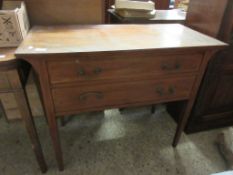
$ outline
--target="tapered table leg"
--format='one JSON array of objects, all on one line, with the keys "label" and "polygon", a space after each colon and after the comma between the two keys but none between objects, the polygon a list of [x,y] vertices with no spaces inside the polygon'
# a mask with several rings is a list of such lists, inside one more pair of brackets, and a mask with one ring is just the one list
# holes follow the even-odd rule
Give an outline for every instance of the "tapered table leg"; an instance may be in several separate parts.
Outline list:
[{"label": "tapered table leg", "polygon": [[27,96],[26,92],[22,89],[15,93],[15,95],[17,102],[20,107],[21,108],[19,108],[25,124],[27,132],[28,132],[29,136],[32,146],[32,148],[35,154],[37,161],[42,172],[43,173],[45,173],[47,171],[47,167],[42,150],[38,135],[36,129],[34,121],[32,115]]}]

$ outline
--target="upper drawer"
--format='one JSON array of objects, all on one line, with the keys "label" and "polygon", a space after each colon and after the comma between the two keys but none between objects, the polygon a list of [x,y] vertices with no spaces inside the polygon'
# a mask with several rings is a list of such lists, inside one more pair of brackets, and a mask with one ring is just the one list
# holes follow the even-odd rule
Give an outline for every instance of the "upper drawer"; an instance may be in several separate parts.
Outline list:
[{"label": "upper drawer", "polygon": [[114,55],[106,57],[73,57],[75,56],[62,59],[51,61],[53,60],[48,61],[48,69],[50,77],[51,84],[62,83],[66,83],[90,80],[111,80],[131,78],[138,79],[153,77],[156,75],[161,75],[188,72],[194,72],[198,70],[200,66],[202,59],[202,54],[178,55],[166,55],[156,56],[145,54],[137,53],[139,54],[135,54],[124,56],[118,56]]}]

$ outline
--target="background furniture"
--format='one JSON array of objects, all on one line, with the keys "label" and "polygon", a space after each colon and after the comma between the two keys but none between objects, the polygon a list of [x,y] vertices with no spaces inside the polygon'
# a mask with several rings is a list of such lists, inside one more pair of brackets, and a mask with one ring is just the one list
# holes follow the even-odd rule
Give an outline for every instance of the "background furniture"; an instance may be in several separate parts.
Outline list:
[{"label": "background furniture", "polygon": [[2,113],[6,119],[7,121],[21,119],[21,115],[20,110],[22,110],[17,102],[18,98],[17,97],[17,90],[21,88],[22,87],[20,78],[23,77],[24,79],[24,76],[20,75],[19,66],[19,62],[16,61],[15,58],[14,54],[15,48],[10,49],[12,48],[7,49],[3,48],[5,49],[0,49],[0,64],[1,68],[0,77],[0,102],[2,109],[1,108]]},{"label": "background furniture", "polygon": [[[189,4],[189,7],[185,24],[190,27],[201,32],[216,38],[218,37],[225,13],[229,0],[224,0],[220,1],[216,0],[208,0],[204,1],[198,0],[191,0]],[[230,20],[230,16],[228,16],[228,20]]]},{"label": "background furniture", "polygon": [[[47,172],[47,166],[44,159],[41,147],[38,136],[36,130],[34,122],[29,105],[28,100],[25,89],[25,86],[28,68],[23,65],[19,60],[16,60],[14,55],[15,49],[9,49],[5,48],[0,50],[0,101],[2,109],[6,116],[10,115],[10,113],[17,113],[14,115],[19,116],[24,120],[27,132],[28,132],[35,155],[42,172]],[[13,102],[8,103],[6,100],[7,97],[8,101],[10,96],[12,98]],[[14,108],[9,110],[7,107],[9,104],[12,108],[12,103]]]},{"label": "background furniture", "polygon": [[[63,170],[63,160],[56,118],[57,116],[72,115],[80,112],[102,110],[108,108],[119,108],[123,107],[145,105],[165,102],[185,100],[187,105],[183,113],[180,117],[173,143],[176,147],[192,108],[196,94],[207,64],[212,54],[219,49],[226,46],[225,44],[216,40],[189,29],[179,24],[169,24],[164,25],[102,25],[47,27],[34,27],[16,53],[17,57],[25,60],[31,64],[39,78],[44,105],[48,120],[50,131],[58,165],[60,170]],[[57,45],[58,41],[63,41],[62,44]],[[89,40],[92,36],[96,40]],[[34,46],[31,50],[29,46]],[[38,44],[38,37],[40,41]]]},{"label": "background furniture", "polygon": [[114,24],[123,23],[127,24],[134,23],[179,23],[183,24],[185,22],[186,16],[186,12],[182,12],[182,11],[177,9],[171,10],[156,10],[156,15],[155,17],[150,19],[142,18],[128,18],[122,17],[116,13],[114,9],[108,9],[108,13],[110,14],[110,23]]},{"label": "background furniture", "polygon": [[[111,7],[113,4],[114,6],[115,0],[105,0],[105,23],[114,23],[117,21],[111,21],[114,20],[110,18],[112,18],[116,15],[114,14],[110,11],[109,13],[108,10],[112,8]],[[171,0],[151,0],[155,2],[156,11],[157,10],[167,10],[169,9],[170,1]],[[117,20],[121,20],[119,22],[122,20],[120,19]]]},{"label": "background furniture", "polygon": [[[229,47],[215,55],[209,64],[199,92],[198,97],[191,115],[190,119],[186,128],[186,133],[191,133],[204,130],[226,126],[229,126],[233,124],[233,91],[232,93],[233,85],[233,14],[233,0],[204,0],[206,1],[198,0],[191,0],[189,9],[187,15],[187,19],[186,24],[192,28],[201,32],[202,32],[226,42],[230,43],[230,47]],[[170,105],[173,116],[176,116],[173,114],[181,110],[172,110],[171,108],[178,109],[177,106],[183,106],[180,104]]]},{"label": "background furniture", "polygon": [[[104,0],[65,0],[67,1],[61,0],[25,0],[25,2],[30,20],[31,25],[55,25],[78,24],[99,24],[104,23],[105,17],[104,5]],[[21,99],[21,103],[15,102],[17,100],[15,96],[11,95],[12,100],[10,101],[11,109],[13,104],[15,108],[14,110],[18,113],[18,118],[22,117],[26,122],[27,129],[32,142],[33,148],[36,154],[36,157],[41,169],[44,173],[47,169],[42,152],[33,119],[28,115],[32,113],[29,109],[29,112],[27,107],[28,107],[27,103],[35,104],[29,98],[27,102],[24,95]],[[34,91],[34,85],[31,84],[32,81],[29,78],[28,86],[21,89],[21,91],[27,89],[28,92]],[[32,111],[35,115],[41,113],[42,111],[35,110],[32,107]],[[40,104],[40,100],[39,102],[38,98],[36,104]],[[0,108],[3,112],[3,104]],[[3,62],[0,63],[4,68]],[[9,101],[9,95],[6,100]],[[4,112],[9,113],[9,110]],[[0,82],[1,80],[1,73],[0,75]],[[21,112],[21,108],[23,111],[25,112]],[[10,54],[13,55],[13,53]],[[6,95],[3,96],[6,97]]]},{"label": "background furniture", "polygon": [[170,0],[154,0],[155,2],[155,8],[159,10],[168,10],[170,5]]},{"label": "background furniture", "polygon": [[0,10],[2,7],[3,0],[0,0]]},{"label": "background furniture", "polygon": [[[29,78],[28,79],[29,66],[25,66],[25,64],[20,64],[20,62],[16,63],[14,54],[15,48],[1,48],[0,51],[0,61],[1,66],[0,79],[0,103],[1,113],[6,119],[6,121],[10,121],[21,120],[23,117],[21,111],[25,109],[23,107],[21,110],[21,105],[19,105],[18,99],[16,94],[17,90],[21,88],[22,86],[21,79],[23,76],[23,79],[28,96],[33,117],[34,116],[44,116],[42,107],[41,103],[39,99],[39,95],[34,81],[34,78],[31,74]],[[7,60],[6,59],[6,57],[2,59],[3,55],[7,55],[8,59],[10,60],[6,63],[9,65],[3,64],[3,59]],[[8,69],[5,68],[8,67]]]},{"label": "background furniture", "polygon": [[31,25],[41,25],[74,24],[95,24],[104,23],[105,17],[105,11],[104,9],[105,5],[104,0],[48,0],[24,0],[26,4],[27,9]]},{"label": "background furniture", "polygon": [[109,10],[113,4],[114,5],[115,0],[105,0],[105,10],[104,8],[105,14],[105,23],[110,23],[110,16],[108,12],[108,8]]}]

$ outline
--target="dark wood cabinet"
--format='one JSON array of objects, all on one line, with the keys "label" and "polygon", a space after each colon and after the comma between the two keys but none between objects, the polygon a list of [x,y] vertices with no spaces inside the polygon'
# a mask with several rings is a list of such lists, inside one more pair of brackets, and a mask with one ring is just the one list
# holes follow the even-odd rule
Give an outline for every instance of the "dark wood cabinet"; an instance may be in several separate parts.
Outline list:
[{"label": "dark wood cabinet", "polygon": [[[126,22],[122,21],[122,19],[118,19],[122,17],[120,17],[114,13],[111,12],[111,9],[110,12],[109,14],[108,9],[110,9],[113,4],[114,6],[115,0],[105,0],[105,23],[129,23],[129,22],[127,19]],[[156,10],[168,10],[170,5],[170,0],[151,0],[155,2],[155,6]],[[140,20],[140,23],[155,23],[153,22],[149,22],[149,20],[142,19],[142,20],[139,19],[135,21],[135,19],[131,19],[134,20],[130,23],[139,23]],[[178,16],[174,14],[172,15],[171,14],[169,18],[171,18],[173,17],[171,16],[176,16],[172,18],[178,18],[176,17]],[[178,24],[180,21],[180,19],[178,19]],[[140,1],[144,1],[146,0],[142,0]],[[173,19],[172,21],[174,21]],[[112,19],[113,18],[115,19]]]},{"label": "dark wood cabinet", "polygon": [[[211,0],[213,6],[215,2],[216,9],[216,13],[215,11],[208,12],[212,14],[200,13],[200,5],[198,5],[198,0],[194,0],[190,2],[191,9],[188,13],[187,18],[188,25],[204,33],[206,33],[219,39],[229,43],[230,45],[228,48],[216,54],[209,64],[204,78],[194,107],[191,115],[190,119],[186,128],[186,132],[189,133],[216,128],[233,125],[233,26],[233,1],[231,0],[217,1],[219,0]],[[201,9],[207,7],[208,2],[201,1],[202,5]],[[199,24],[194,20],[202,16],[206,16],[203,18],[199,18]],[[193,8],[192,9],[192,5],[199,7],[197,9]],[[208,27],[209,24],[214,26]],[[207,21],[201,21],[200,19],[205,20]]]},{"label": "dark wood cabinet", "polygon": [[155,0],[155,7],[156,9],[165,10],[169,9],[170,1],[171,0]]},{"label": "dark wood cabinet", "polygon": [[[196,102],[190,119],[186,128],[186,132],[188,133],[215,128],[233,125],[233,43],[231,42],[229,47],[225,50],[218,53],[213,60],[209,65],[205,76]],[[232,38],[233,38],[233,33],[231,34]]]}]

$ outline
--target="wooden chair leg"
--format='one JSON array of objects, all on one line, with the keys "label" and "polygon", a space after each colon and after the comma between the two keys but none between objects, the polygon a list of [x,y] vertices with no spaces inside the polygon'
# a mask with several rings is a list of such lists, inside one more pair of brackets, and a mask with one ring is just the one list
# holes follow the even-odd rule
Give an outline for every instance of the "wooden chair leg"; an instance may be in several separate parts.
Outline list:
[{"label": "wooden chair leg", "polygon": [[29,105],[28,99],[25,90],[19,90],[19,91],[15,93],[15,96],[18,104],[20,108],[19,108],[25,124],[27,132],[28,132],[31,141],[32,147],[34,152],[38,163],[43,174],[44,173],[47,171],[47,167],[42,150],[38,135],[36,129],[34,121],[32,115]]}]

